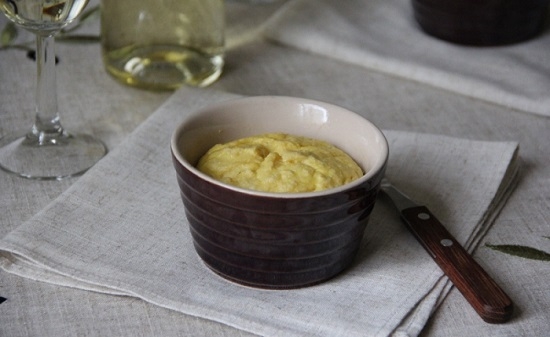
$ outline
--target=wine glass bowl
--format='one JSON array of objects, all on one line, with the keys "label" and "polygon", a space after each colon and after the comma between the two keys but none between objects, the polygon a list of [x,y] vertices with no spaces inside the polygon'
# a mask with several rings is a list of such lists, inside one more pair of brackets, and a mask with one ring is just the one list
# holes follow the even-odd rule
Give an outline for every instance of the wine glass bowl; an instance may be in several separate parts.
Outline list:
[{"label": "wine glass bowl", "polygon": [[12,22],[36,35],[36,52],[37,74],[35,122],[29,131],[23,135],[7,136],[0,138],[0,169],[27,178],[36,179],[57,180],[82,174],[106,154],[107,149],[103,142],[90,135],[69,133],[63,128],[58,111],[56,81],[56,61],[54,43],[54,35],[60,30],[72,22],[83,11],[89,0],[0,0],[0,9]]},{"label": "wine glass bowl", "polygon": [[32,32],[38,34],[42,34],[52,32],[57,32],[72,22],[83,11],[89,0],[47,1],[25,1],[3,0],[1,2],[2,10],[9,19],[19,26]]}]

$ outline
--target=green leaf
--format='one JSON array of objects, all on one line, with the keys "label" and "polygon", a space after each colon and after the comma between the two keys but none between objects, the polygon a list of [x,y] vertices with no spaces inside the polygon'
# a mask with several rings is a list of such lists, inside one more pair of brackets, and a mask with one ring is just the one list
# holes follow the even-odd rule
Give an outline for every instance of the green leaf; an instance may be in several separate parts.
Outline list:
[{"label": "green leaf", "polygon": [[99,15],[100,11],[100,7],[98,6],[94,6],[96,7],[93,7],[84,12],[80,17],[79,21],[80,23],[84,23],[90,20],[95,19],[95,16]]},{"label": "green leaf", "polygon": [[494,245],[486,244],[486,247],[501,252],[511,255],[534,260],[546,261],[550,261],[550,254],[546,252],[530,247],[518,245]]},{"label": "green leaf", "polygon": [[93,20],[97,18],[100,12],[100,10],[99,6],[95,6],[84,12],[82,14],[77,20],[77,22],[69,28],[63,29],[61,30],[61,34],[66,34],[75,30],[79,28],[85,23],[89,21]]},{"label": "green leaf", "polygon": [[62,42],[73,43],[95,43],[99,41],[101,37],[94,35],[63,35],[58,37],[57,36],[56,41]]},{"label": "green leaf", "polygon": [[17,38],[18,32],[17,28],[13,22],[8,22],[0,34],[0,46],[6,46],[10,44]]}]

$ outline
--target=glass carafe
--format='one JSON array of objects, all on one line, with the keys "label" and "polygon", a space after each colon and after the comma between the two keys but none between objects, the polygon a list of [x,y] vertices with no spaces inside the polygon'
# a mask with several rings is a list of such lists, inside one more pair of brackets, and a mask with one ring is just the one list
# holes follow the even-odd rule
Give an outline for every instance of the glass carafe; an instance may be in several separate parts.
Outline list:
[{"label": "glass carafe", "polygon": [[224,27],[225,23],[224,0],[101,0],[101,40],[103,61],[108,72],[117,79],[126,84],[147,89],[160,90],[176,89],[184,84],[201,87],[209,85],[220,76],[224,63]]}]

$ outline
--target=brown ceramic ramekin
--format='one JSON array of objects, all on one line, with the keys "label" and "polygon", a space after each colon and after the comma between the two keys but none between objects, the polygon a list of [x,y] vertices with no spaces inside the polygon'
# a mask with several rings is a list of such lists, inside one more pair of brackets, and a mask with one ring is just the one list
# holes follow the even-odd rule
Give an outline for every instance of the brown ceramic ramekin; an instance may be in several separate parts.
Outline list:
[{"label": "brown ceramic ramekin", "polygon": [[[382,132],[373,124],[355,113],[331,104],[298,98],[269,96],[233,100],[207,107],[186,118],[173,134],[171,145],[174,165],[195,248],[198,254],[208,267],[223,277],[244,285],[274,289],[303,287],[324,281],[336,275],[350,265],[359,248],[385,169],[388,156],[388,145]],[[271,193],[248,190],[222,183],[198,171],[195,166],[199,158],[213,145],[267,132],[280,132],[325,140],[347,152],[364,169],[364,176],[344,186],[319,192],[299,193]]]}]

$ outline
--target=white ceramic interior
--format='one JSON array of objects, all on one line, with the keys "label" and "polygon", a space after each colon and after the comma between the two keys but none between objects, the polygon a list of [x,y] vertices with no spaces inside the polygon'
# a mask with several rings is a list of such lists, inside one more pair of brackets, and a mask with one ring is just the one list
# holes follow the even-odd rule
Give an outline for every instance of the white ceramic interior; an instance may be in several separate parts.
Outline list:
[{"label": "white ceramic interior", "polygon": [[[313,196],[336,192],[361,183],[373,176],[378,171],[383,168],[388,157],[388,144],[382,132],[372,123],[361,116],[342,107],[322,102],[300,98],[277,96],[258,96],[231,100],[208,106],[188,116],[175,130],[171,142],[172,151],[176,159],[185,167],[198,176],[213,183],[250,194],[283,197]],[[202,155],[215,144],[264,133],[284,133],[324,140],[340,148],[350,155],[362,168],[365,173],[362,178],[341,187],[318,192],[296,193],[273,193],[253,191],[222,183],[202,173],[194,167]]]}]

